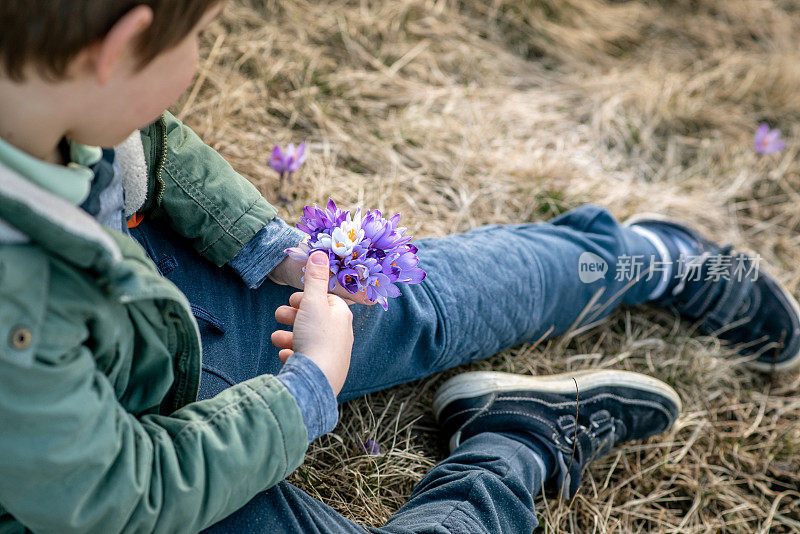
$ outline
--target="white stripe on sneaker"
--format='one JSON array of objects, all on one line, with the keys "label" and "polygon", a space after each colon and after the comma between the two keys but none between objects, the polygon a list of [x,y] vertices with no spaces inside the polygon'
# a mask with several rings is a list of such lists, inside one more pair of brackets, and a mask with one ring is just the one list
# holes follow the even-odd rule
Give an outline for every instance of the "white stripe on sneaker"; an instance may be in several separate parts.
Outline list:
[{"label": "white stripe on sneaker", "polygon": [[435,394],[433,404],[434,413],[438,421],[444,407],[458,399],[474,397],[498,392],[530,390],[558,394],[570,395],[575,393],[576,383],[580,391],[587,391],[599,387],[627,387],[644,391],[665,397],[677,407],[680,413],[682,404],[680,398],[675,390],[658,379],[634,372],[610,370],[587,370],[546,376],[533,376],[487,371],[470,372],[458,375],[446,381]]}]

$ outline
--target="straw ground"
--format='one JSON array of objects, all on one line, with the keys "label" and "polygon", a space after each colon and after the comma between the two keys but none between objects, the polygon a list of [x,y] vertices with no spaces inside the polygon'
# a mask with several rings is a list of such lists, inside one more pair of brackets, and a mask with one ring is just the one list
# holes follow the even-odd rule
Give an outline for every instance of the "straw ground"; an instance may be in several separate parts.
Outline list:
[{"label": "straw ground", "polygon": [[[419,238],[463,231],[481,224],[544,220],[587,201],[604,205],[621,219],[640,211],[656,211],[691,220],[706,233],[759,253],[793,292],[798,293],[800,254],[800,59],[796,37],[800,32],[800,2],[788,0],[406,0],[260,1],[234,0],[206,36],[200,77],[175,111],[281,208],[281,217],[295,222],[303,205],[333,197],[340,203],[403,213],[404,221]],[[598,532],[797,532],[800,522],[800,377],[764,377],[741,369],[723,346],[663,310],[622,309],[594,328],[531,346],[520,346],[467,368],[543,374],[588,368],[619,368],[649,373],[673,385],[684,398],[685,411],[671,432],[614,454],[594,466],[574,502],[538,501],[541,523],[547,531]],[[432,392],[449,373],[351,402],[341,410],[340,427],[311,448],[307,461],[290,480],[352,519],[378,526],[405,501],[416,481],[446,453],[429,409]],[[283,192],[266,164],[273,143],[309,141],[310,161]],[[782,153],[759,158],[752,149],[752,133],[760,120],[782,128],[790,143]],[[383,455],[367,456],[358,445],[368,438],[379,442]],[[293,202],[280,205],[279,194]]]}]

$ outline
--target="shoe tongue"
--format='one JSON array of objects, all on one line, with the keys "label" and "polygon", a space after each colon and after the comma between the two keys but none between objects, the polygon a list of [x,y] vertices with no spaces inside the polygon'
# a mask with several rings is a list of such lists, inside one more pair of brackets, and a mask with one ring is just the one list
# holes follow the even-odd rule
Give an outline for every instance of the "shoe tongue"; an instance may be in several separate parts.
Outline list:
[{"label": "shoe tongue", "polygon": [[[723,266],[712,267],[712,258],[730,257],[731,246],[713,249],[707,255],[688,261],[682,265],[683,273],[683,282],[673,289],[679,291],[675,296],[675,305],[683,315],[691,319],[698,319],[714,308],[724,292],[725,285],[729,282],[724,278],[730,276],[729,272],[723,270]],[[720,260],[716,260],[718,264]]]}]

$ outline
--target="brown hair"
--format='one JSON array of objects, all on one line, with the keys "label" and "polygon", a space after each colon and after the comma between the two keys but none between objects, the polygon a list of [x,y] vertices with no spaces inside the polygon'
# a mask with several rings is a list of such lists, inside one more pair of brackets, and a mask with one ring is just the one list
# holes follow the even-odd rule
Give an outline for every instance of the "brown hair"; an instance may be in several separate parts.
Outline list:
[{"label": "brown hair", "polygon": [[21,81],[26,67],[29,63],[36,65],[43,75],[56,79],[63,78],[70,61],[85,47],[103,38],[121,17],[138,5],[149,5],[154,11],[154,22],[144,33],[140,42],[140,52],[143,65],[184,39],[209,9],[218,4],[220,0],[0,0],[0,67],[12,80]]}]

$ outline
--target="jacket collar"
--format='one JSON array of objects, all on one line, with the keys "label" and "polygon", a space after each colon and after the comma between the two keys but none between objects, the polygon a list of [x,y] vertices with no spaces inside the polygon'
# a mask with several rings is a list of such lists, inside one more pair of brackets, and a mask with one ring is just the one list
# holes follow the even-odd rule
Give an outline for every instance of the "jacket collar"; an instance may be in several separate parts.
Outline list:
[{"label": "jacket collar", "polygon": [[0,224],[0,243],[20,243],[28,239],[49,252],[83,268],[93,268],[104,272],[123,258],[120,249],[107,230],[85,212],[61,198],[36,185],[8,167],[0,164]]},{"label": "jacket collar", "polygon": [[58,165],[38,159],[0,139],[0,161],[4,165],[24,176],[31,181],[75,205],[80,205],[88,196],[94,173],[90,167],[96,164],[102,158],[102,150],[98,147],[91,147],[72,142],[67,140],[65,145],[69,151],[69,163],[65,165]]}]

